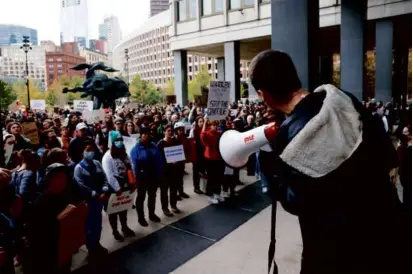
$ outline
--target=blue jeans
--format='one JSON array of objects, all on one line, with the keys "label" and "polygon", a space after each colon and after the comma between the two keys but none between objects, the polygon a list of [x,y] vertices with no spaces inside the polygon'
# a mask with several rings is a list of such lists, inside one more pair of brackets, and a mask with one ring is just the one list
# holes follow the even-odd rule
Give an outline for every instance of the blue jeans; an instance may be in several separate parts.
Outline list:
[{"label": "blue jeans", "polygon": [[86,223],[86,228],[87,248],[89,249],[93,249],[97,247],[98,247],[100,241],[102,229],[102,213],[103,205],[100,201],[94,200],[90,200],[88,203],[88,215]]}]

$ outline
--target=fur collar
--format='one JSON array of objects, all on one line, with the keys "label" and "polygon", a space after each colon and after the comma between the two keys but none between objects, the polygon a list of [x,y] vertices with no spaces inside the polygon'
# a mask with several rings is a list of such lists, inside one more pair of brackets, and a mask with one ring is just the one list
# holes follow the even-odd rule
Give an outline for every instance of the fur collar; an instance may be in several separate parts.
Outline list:
[{"label": "fur collar", "polygon": [[362,123],[360,117],[351,100],[346,94],[334,86],[329,84],[318,87],[314,92],[320,92],[325,91],[326,95],[319,113],[308,122],[304,127],[291,141],[280,156],[283,161],[300,172],[312,178],[319,178],[328,174],[336,169],[345,161],[349,158],[362,142]]}]

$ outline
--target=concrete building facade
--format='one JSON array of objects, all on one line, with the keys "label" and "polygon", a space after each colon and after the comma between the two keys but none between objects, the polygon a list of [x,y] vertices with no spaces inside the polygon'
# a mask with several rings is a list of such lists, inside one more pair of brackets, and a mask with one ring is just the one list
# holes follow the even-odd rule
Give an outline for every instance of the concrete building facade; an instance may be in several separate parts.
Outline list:
[{"label": "concrete building facade", "polygon": [[105,41],[107,41],[107,52],[105,53],[113,53],[114,48],[121,40],[121,31],[119,21],[117,17],[115,16],[111,16],[104,18],[104,23],[99,26],[99,39]]},{"label": "concrete building facade", "polygon": [[[388,101],[401,96],[396,93],[407,94],[407,59],[411,43],[411,0],[322,0],[318,1],[304,0],[229,0],[183,0],[170,2],[171,23],[170,32],[170,47],[173,52],[175,68],[174,73],[175,79],[184,79],[189,73],[183,60],[190,54],[206,55],[222,60],[224,69],[223,79],[231,82],[231,98],[238,99],[240,95],[240,89],[238,67],[240,60],[251,60],[257,53],[270,48],[283,50],[290,54],[297,67],[299,75],[304,87],[311,90],[321,83],[330,82],[334,54],[340,53],[340,84],[341,88],[352,92],[361,99],[366,97],[365,90],[365,58],[367,50],[375,50],[376,65],[375,96],[378,100]],[[181,93],[176,95],[180,104],[187,102],[187,85],[182,81],[175,81],[175,90]]]},{"label": "concrete building facade", "polygon": [[86,48],[80,48],[79,52],[79,56],[84,57],[87,64],[92,64],[98,62],[104,62],[106,65],[108,62],[108,58],[107,54],[106,54],[96,51]]},{"label": "concrete building facade", "polygon": [[[26,56],[24,52],[20,47],[22,45],[12,45],[10,46],[0,46],[0,75],[6,78],[13,79],[26,79]],[[46,58],[46,54],[44,49],[40,46],[32,46],[32,50],[29,51],[28,55],[28,63],[29,79],[34,80],[41,90],[47,90]]]},{"label": "concrete building facade", "polygon": [[78,71],[69,69],[79,64],[86,63],[86,59],[83,57],[74,54],[70,52],[58,51],[54,52],[46,52],[46,61],[47,79],[50,86],[54,81],[59,79],[62,75],[66,75],[70,77],[77,75],[81,77],[85,76],[85,71]]},{"label": "concrete building facade", "polygon": [[169,0],[150,0],[150,16],[153,16],[158,14],[169,9]]},{"label": "concrete building facade", "polygon": [[[115,68],[121,71],[124,76],[128,75],[125,56],[125,49],[128,49],[129,61],[129,79],[132,80],[135,76],[139,74],[143,80],[151,81],[156,87],[163,87],[174,76],[174,58],[170,48],[169,35],[170,19],[171,19],[169,11],[165,11],[152,17],[133,33],[124,39],[115,49],[113,57],[113,64]],[[212,79],[218,79],[218,59],[204,54],[189,54],[187,57],[187,81],[192,81],[204,65]],[[247,78],[247,61],[240,61],[240,80],[245,81]]]}]

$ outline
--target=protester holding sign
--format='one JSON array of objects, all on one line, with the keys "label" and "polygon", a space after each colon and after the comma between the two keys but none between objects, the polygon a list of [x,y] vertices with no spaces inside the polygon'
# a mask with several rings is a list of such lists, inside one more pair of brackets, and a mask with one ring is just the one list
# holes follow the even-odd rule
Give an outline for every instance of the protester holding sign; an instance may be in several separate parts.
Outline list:
[{"label": "protester holding sign", "polygon": [[166,216],[171,217],[173,216],[168,207],[168,189],[169,191],[169,201],[172,211],[177,214],[182,212],[177,208],[178,192],[179,187],[182,174],[182,168],[180,168],[183,162],[169,162],[165,154],[165,149],[169,147],[173,147],[181,145],[181,144],[177,139],[173,137],[174,134],[172,126],[168,125],[165,128],[165,138],[158,142],[158,147],[160,151],[163,158],[164,166],[163,179],[161,183],[161,202],[163,211]]},{"label": "protester holding sign", "polygon": [[[109,184],[112,189],[118,196],[122,194],[123,191],[130,190],[134,191],[135,186],[130,185],[128,179],[128,171],[132,171],[131,162],[128,155],[127,155],[122,136],[118,131],[111,131],[109,138],[112,143],[111,149],[106,152],[102,160],[102,166],[107,178]],[[118,215],[122,228],[122,232],[125,237],[132,237],[136,234],[127,226],[127,211],[123,211],[118,213],[109,214],[109,220],[112,230],[114,238],[120,242],[124,242],[124,238],[118,231],[117,225]]]},{"label": "protester holding sign", "polygon": [[[218,140],[221,134],[221,132],[217,130],[218,121],[213,121],[209,123],[208,117],[205,117],[205,120],[201,134],[201,139],[205,147],[205,151],[204,155],[206,159],[206,166],[207,170],[208,178],[206,193],[209,198],[209,202],[212,204],[216,204],[225,200],[225,198],[221,196],[221,190],[225,166],[220,156],[218,149]],[[208,123],[210,125],[209,130],[207,127]]]},{"label": "protester holding sign", "polygon": [[134,173],[138,186],[138,194],[136,200],[136,208],[138,216],[138,221],[140,225],[144,227],[148,226],[144,213],[144,203],[147,193],[148,195],[148,205],[149,219],[153,222],[160,223],[160,218],[155,214],[156,194],[157,190],[162,178],[162,172],[163,166],[162,157],[155,143],[151,141],[151,136],[147,128],[142,128],[140,132],[141,137],[137,144],[133,148],[131,152],[131,157]]},{"label": "protester holding sign", "polygon": [[69,173],[67,167],[61,164],[53,164],[48,167],[46,171],[45,179],[42,186],[43,193],[35,200],[28,223],[28,244],[27,257],[23,264],[24,274],[36,274],[40,273],[45,274],[69,273],[70,269],[70,260],[60,266],[58,265],[59,247],[59,222],[57,218],[60,213],[70,204],[70,195],[68,191],[70,182]]}]

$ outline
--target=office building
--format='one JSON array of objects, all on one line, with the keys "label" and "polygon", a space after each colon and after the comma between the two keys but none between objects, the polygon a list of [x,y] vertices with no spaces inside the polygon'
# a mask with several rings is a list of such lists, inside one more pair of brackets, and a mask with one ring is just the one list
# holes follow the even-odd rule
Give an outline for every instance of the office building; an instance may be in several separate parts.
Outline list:
[{"label": "office building", "polygon": [[47,52],[57,51],[58,50],[58,46],[56,46],[56,45],[53,41],[47,40],[45,41],[41,41],[40,44],[43,49]]},{"label": "office building", "polygon": [[[9,46],[0,46],[0,76],[11,79],[26,79],[26,55],[24,51],[20,49],[20,45],[13,45]],[[46,65],[46,56],[45,49],[40,46],[32,46],[32,50],[29,51],[28,55],[28,63],[29,79],[34,81],[39,87],[43,91],[47,89],[47,77],[45,63]]]},{"label": "office building", "polygon": [[30,40],[30,42],[34,45],[38,45],[38,37],[37,30],[30,28],[24,27],[24,26],[5,24],[0,24],[0,46],[6,46],[14,44],[19,44],[23,43],[23,36],[28,36]]},{"label": "office building", "polygon": [[61,0],[60,24],[61,30],[61,43],[72,42],[76,42],[80,44],[78,45],[86,46],[88,42],[88,15],[87,0]]},{"label": "office building", "polygon": [[169,9],[169,0],[150,0],[150,16],[153,16]]},{"label": "office building", "polygon": [[100,52],[95,51],[91,49],[85,48],[80,48],[79,51],[79,56],[84,57],[86,61],[87,64],[92,64],[98,62],[103,62],[106,64],[108,64],[108,55]]},{"label": "office building", "polygon": [[112,53],[114,48],[121,40],[121,31],[118,19],[116,16],[110,16],[104,18],[104,23],[99,25],[99,39],[105,41],[107,41],[107,51],[108,53]]},{"label": "office building", "polygon": [[[127,76],[128,74],[131,81],[137,74],[144,80],[151,81],[156,87],[163,87],[174,76],[174,58],[170,48],[169,37],[170,15],[169,11],[165,11],[150,18],[138,29],[126,38],[115,48],[113,56],[113,66],[117,69],[121,71],[122,75]],[[218,62],[216,58],[202,54],[193,54],[189,53],[187,57],[187,80],[191,82],[204,65],[207,69],[212,79],[218,79]],[[246,77],[239,79],[245,81],[247,77],[247,62],[241,61],[240,65],[241,75]],[[125,57],[125,49],[128,49],[129,60],[127,69]]]},{"label": "office building", "polygon": [[59,79],[62,75],[66,75],[70,77],[77,75],[84,78],[85,71],[80,71],[72,70],[71,68],[77,65],[86,63],[86,59],[83,57],[74,54],[69,51],[68,52],[62,51],[57,51],[53,52],[46,52],[46,61],[47,79],[50,86],[54,81]]}]

